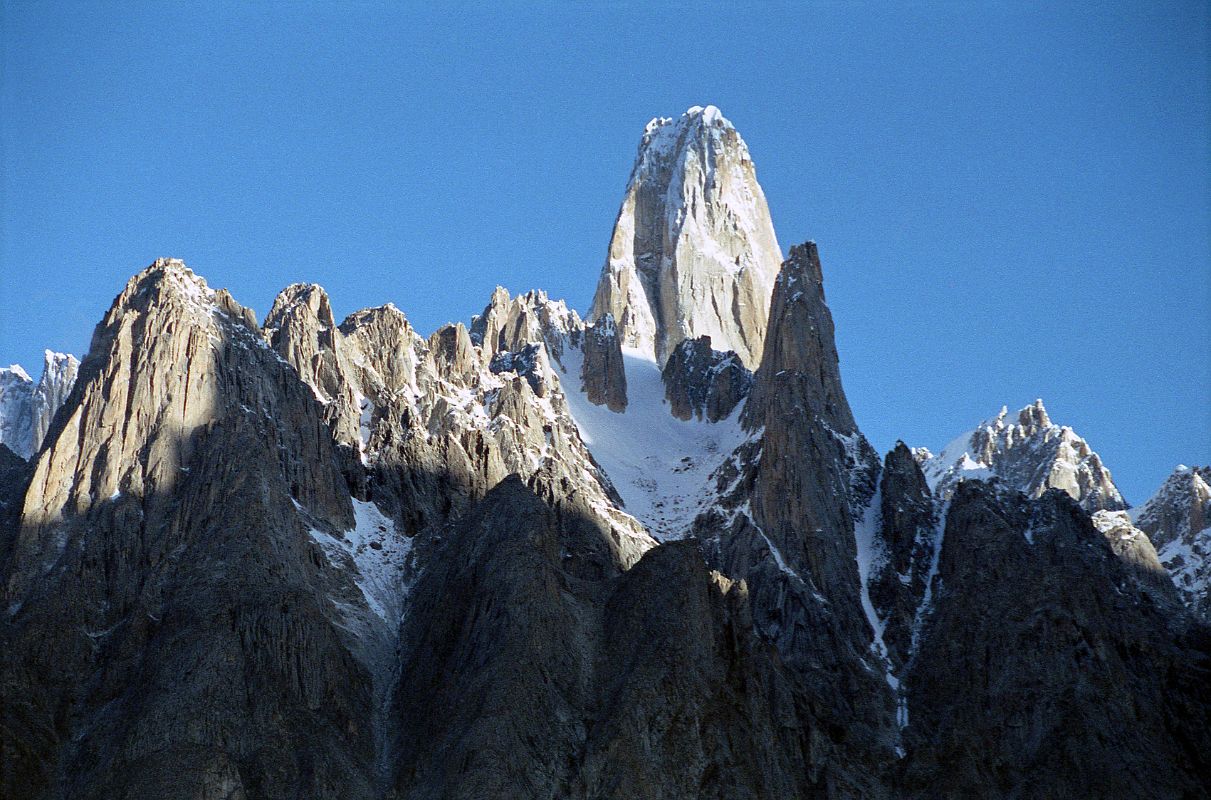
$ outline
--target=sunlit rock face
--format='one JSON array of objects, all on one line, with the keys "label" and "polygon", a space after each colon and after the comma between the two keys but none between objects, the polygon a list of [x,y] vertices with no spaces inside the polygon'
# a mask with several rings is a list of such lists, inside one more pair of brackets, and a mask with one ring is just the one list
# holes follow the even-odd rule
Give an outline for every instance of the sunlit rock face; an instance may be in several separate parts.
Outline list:
[{"label": "sunlit rock face", "polygon": [[1126,509],[1126,505],[1108,470],[1087,442],[1069,427],[1053,423],[1040,399],[1017,412],[1016,421],[1005,410],[949,443],[937,456],[919,450],[922,469],[935,495],[947,500],[962,480],[996,478],[1032,497],[1039,497],[1049,489],[1061,489],[1089,512]]},{"label": "sunlit rock face", "polygon": [[771,292],[782,258],[763,193],[745,142],[714,106],[691,108],[678,119],[656,118],[647,125],[615,227],[589,318],[592,322],[610,313],[620,329],[623,346],[650,352],[662,366],[681,340],[710,335],[715,349],[736,351],[744,366],[755,371],[763,349]]},{"label": "sunlit rock face", "polygon": [[1211,467],[1189,467],[1182,465],[1176,468],[1152,497],[1140,507],[1132,511],[1135,526],[1148,535],[1156,549],[1158,558],[1168,571],[1187,605],[1205,619],[1211,619],[1211,485]]}]

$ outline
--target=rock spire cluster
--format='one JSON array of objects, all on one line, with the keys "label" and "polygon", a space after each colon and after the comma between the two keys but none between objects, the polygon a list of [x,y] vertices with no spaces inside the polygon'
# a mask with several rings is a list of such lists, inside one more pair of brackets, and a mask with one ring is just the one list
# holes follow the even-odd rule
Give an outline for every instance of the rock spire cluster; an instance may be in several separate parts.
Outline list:
[{"label": "rock spire cluster", "polygon": [[659,798],[1206,797],[1211,764],[1210,660],[1211,494],[1208,469],[1180,467],[1142,508],[1129,510],[1096,452],[1069,428],[1054,424],[1040,402],[986,421],[935,456],[900,443],[882,459],[863,435],[845,394],[819,248],[796,244],[783,261],[747,147],[732,125],[710,106],[647,125],[588,319],[539,290],[515,295],[499,286],[470,324],[452,323],[424,336],[394,304],[359,310],[339,321],[323,287],[299,282],[282,290],[263,319],[174,259],[160,259],[133,277],[100,320],[83,362],[49,352],[39,383],[18,367],[0,370],[0,790],[5,799],[413,800],[425,797]]}]

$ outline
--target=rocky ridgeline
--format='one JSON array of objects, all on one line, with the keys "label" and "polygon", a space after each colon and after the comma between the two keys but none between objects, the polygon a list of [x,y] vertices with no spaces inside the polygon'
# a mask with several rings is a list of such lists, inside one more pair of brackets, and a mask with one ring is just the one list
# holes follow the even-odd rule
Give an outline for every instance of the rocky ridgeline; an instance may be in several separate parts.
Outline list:
[{"label": "rocky ridgeline", "polygon": [[29,441],[18,454],[0,446],[0,796],[16,798],[618,798],[1205,797],[1211,739],[1206,611],[1207,471],[1181,469],[1133,516],[1094,451],[1035,403],[1009,423],[1004,412],[933,457],[899,444],[882,461],[860,432],[845,396],[817,246],[807,242],[782,261],[747,149],[730,123],[710,107],[648,124],[588,322],[544,293],[495,291],[480,315],[421,336],[393,304],[357,311],[338,324],[322,287],[295,283],[279,293],[264,321],[174,260],[161,259],[132,279],[100,323],[74,383],[59,358],[35,415],[32,380],[0,372],[2,441]]},{"label": "rocky ridgeline", "polygon": [[45,438],[55,414],[65,401],[75,382],[80,362],[73,356],[48,350],[44,354],[44,364],[40,379],[35,383],[23,369],[16,365],[0,369],[0,444],[27,461],[40,447]]},{"label": "rocky ridgeline", "polygon": [[1004,407],[997,416],[980,424],[975,430],[954,440],[937,457],[923,451],[923,469],[935,493],[944,498],[948,497],[960,481],[971,478],[997,478],[1037,498],[1051,488],[1059,489],[1080,502],[1090,513],[1100,510],[1122,510],[1127,506],[1097,453],[1069,427],[1052,424],[1041,399],[1017,412],[1017,424],[1007,421],[1008,411]]},{"label": "rocky ridgeline", "polygon": [[1211,486],[1211,467],[1187,467],[1183,465],[1176,468],[1152,497],[1134,513],[1134,525],[1149,537],[1157,552],[1158,559],[1169,573],[1187,605],[1205,618],[1211,621]]}]

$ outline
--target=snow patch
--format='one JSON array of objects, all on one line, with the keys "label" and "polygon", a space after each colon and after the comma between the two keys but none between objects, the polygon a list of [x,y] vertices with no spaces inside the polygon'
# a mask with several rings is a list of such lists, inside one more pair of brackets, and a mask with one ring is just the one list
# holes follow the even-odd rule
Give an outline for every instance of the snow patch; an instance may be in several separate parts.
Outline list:
[{"label": "snow patch", "polygon": [[[882,484],[877,484],[876,490],[860,518],[855,521],[854,530],[856,557],[860,583],[860,598],[864,612],[873,632],[871,651],[882,665],[886,681],[896,701],[897,724],[901,730],[907,727],[909,718],[906,692],[894,671],[885,640],[886,623],[879,616],[870,597],[870,582],[877,569],[885,563],[886,555],[880,545],[878,534],[882,526]],[[897,744],[897,754],[902,758],[904,754],[902,745]],[[901,582],[907,582],[907,576],[900,575]]]},{"label": "snow patch", "polygon": [[650,353],[640,349],[622,348],[629,404],[622,414],[591,403],[579,386],[584,354],[570,346],[565,352],[563,368],[567,375],[563,382],[566,399],[580,436],[623,500],[627,512],[641,522],[659,542],[685,538],[695,517],[714,499],[709,475],[748,437],[739,425],[740,406],[727,419],[714,423],[696,420],[682,421],[673,417],[665,400],[661,370]]},{"label": "snow patch", "polygon": [[392,520],[381,512],[373,502],[352,499],[356,524],[339,538],[311,529],[311,536],[324,550],[333,564],[340,564],[346,556],[355,566],[357,575],[354,579],[371,611],[391,627],[397,626],[402,616],[408,588],[405,578],[405,567],[412,548],[412,540],[397,531]]}]

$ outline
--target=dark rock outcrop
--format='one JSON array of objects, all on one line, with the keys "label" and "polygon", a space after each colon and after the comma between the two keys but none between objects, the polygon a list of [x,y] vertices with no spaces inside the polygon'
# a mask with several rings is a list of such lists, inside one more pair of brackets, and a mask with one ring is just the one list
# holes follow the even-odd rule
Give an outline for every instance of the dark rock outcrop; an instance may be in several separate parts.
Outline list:
[{"label": "dark rock outcrop", "polygon": [[775,284],[764,354],[740,422],[753,434],[716,473],[719,500],[696,520],[693,531],[703,542],[709,564],[729,578],[747,582],[755,629],[778,649],[805,701],[801,718],[819,731],[811,766],[813,774],[827,774],[831,797],[877,797],[887,790],[882,778],[896,735],[893,718],[895,702],[881,664],[872,651],[872,630],[863,612],[856,559],[855,524],[876,491],[878,457],[858,431],[841,386],[831,316],[825,303],[819,259],[814,243],[794,247]]},{"label": "dark rock outcrop", "polygon": [[415,589],[416,597],[403,634],[405,655],[394,714],[400,728],[394,783],[399,797],[514,797],[581,798],[806,796],[810,772],[806,766],[812,736],[795,718],[793,692],[772,654],[750,632],[744,588],[709,572],[692,542],[676,543],[653,549],[627,573],[611,554],[602,529],[572,498],[543,500],[514,476],[496,486],[473,512],[449,530]]},{"label": "dark rock outcrop", "polygon": [[908,796],[993,798],[1102,797],[1206,797],[1206,775],[1211,774],[1211,708],[1205,692],[1211,678],[1211,639],[1206,628],[1172,616],[1135,585],[1130,566],[1118,558],[1075,501],[1055,490],[1037,500],[981,482],[969,481],[957,486],[947,518],[932,606],[908,680],[910,715],[904,789]]},{"label": "dark rock outcrop", "polygon": [[589,401],[597,405],[605,405],[613,412],[623,412],[627,406],[627,384],[620,339],[612,317],[607,315],[584,329],[583,362],[580,376],[583,389]]},{"label": "dark rock outcrop", "polygon": [[224,292],[211,290],[178,262],[161,260],[132,280],[96,330],[76,384],[34,468],[13,550],[4,564],[4,618],[0,651],[0,794],[6,797],[370,797],[373,757],[369,676],[351,652],[343,625],[324,588],[328,580],[295,503],[318,525],[347,529],[354,520],[321,410],[310,389],[263,343],[254,319]]},{"label": "dark rock outcrop", "polygon": [[712,350],[710,336],[702,336],[695,339],[685,339],[675,347],[662,369],[665,396],[670,405],[673,416],[683,420],[694,418],[717,422],[728,417],[747,396],[752,386],[753,377],[733,351],[721,352]]},{"label": "dark rock outcrop", "polygon": [[872,566],[868,589],[874,609],[885,625],[883,639],[888,656],[896,670],[901,670],[910,658],[912,646],[912,628],[926,592],[937,539],[937,524],[933,498],[913,454],[901,441],[886,457],[880,481],[879,552]]}]

